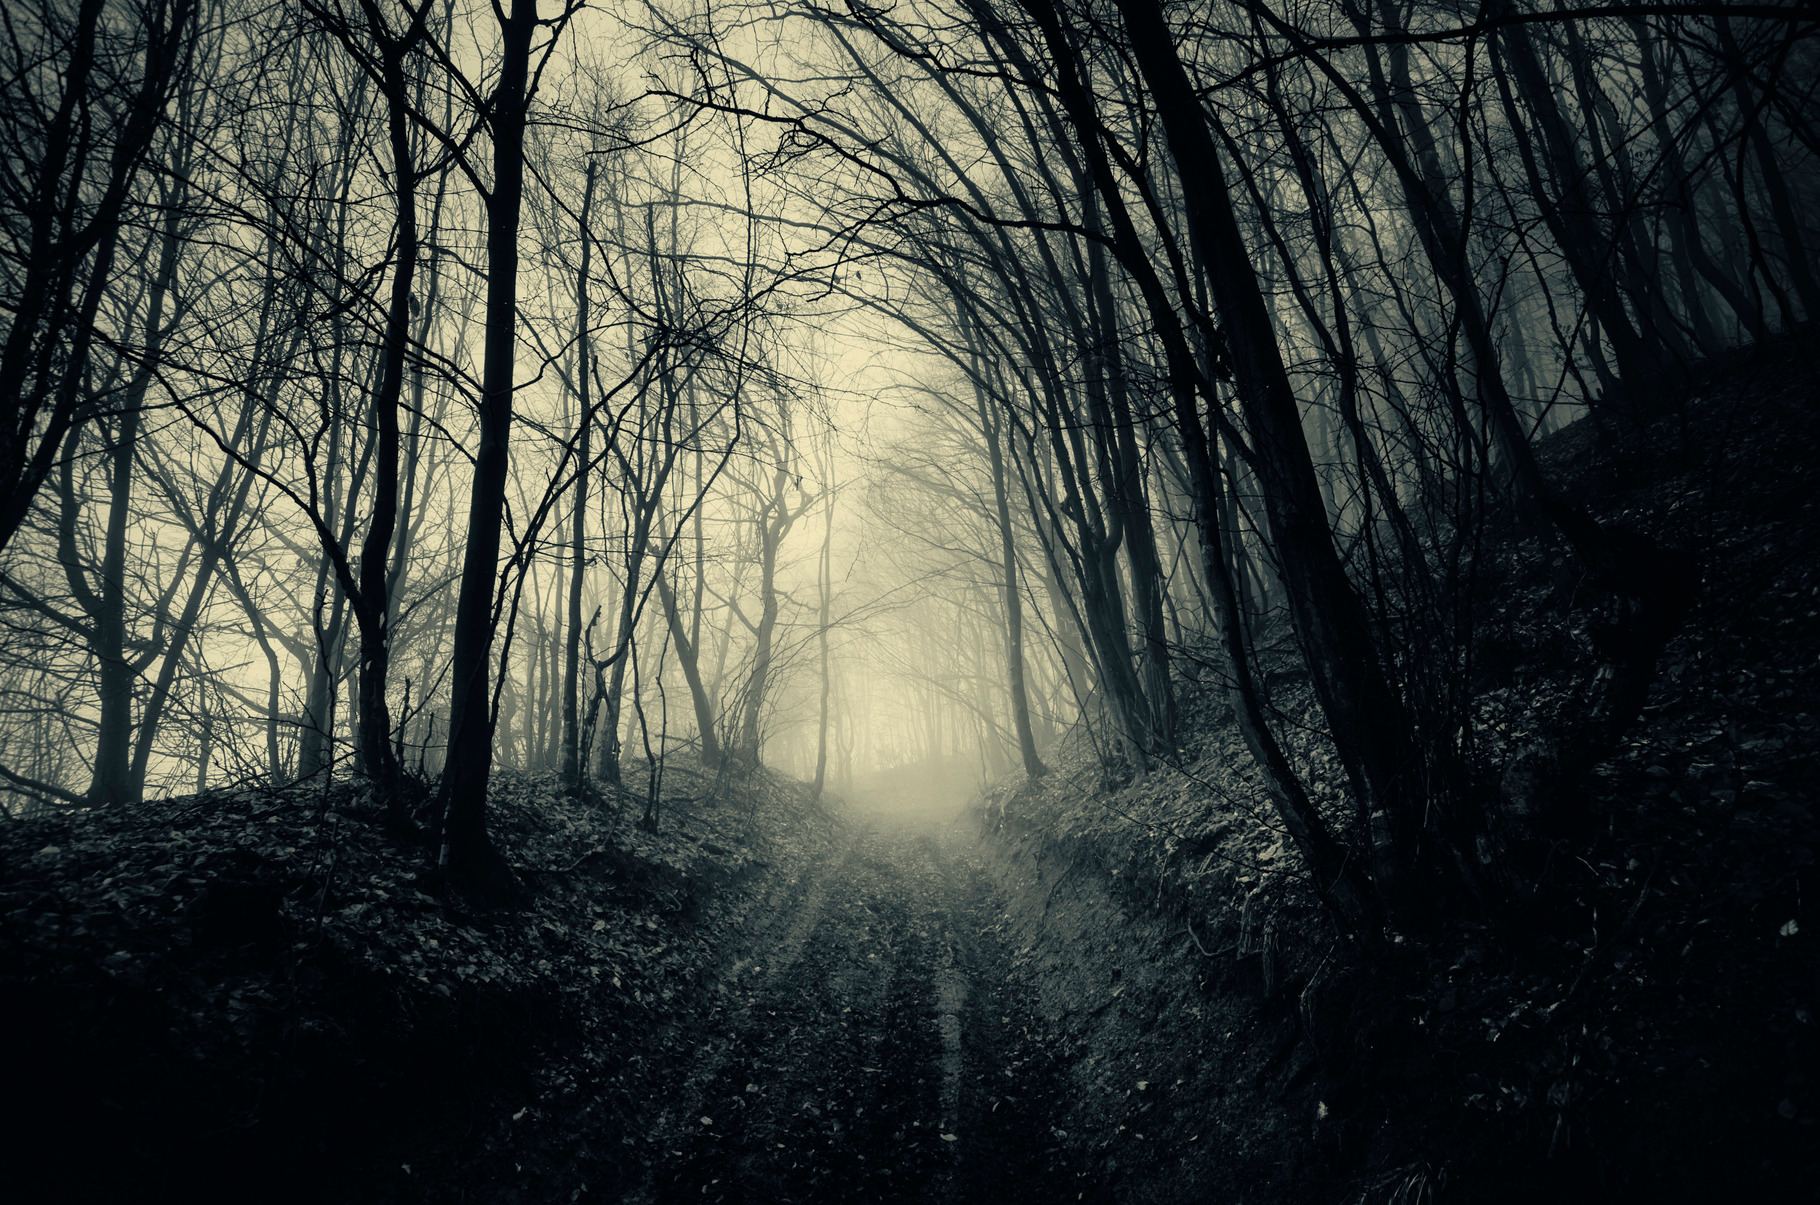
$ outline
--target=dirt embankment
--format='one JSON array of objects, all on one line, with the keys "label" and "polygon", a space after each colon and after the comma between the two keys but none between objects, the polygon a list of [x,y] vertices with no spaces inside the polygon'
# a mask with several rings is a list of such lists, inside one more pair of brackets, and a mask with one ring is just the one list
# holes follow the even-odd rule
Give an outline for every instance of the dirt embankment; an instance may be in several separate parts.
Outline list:
[{"label": "dirt embankment", "polygon": [[15,1039],[0,1125],[8,1191],[21,1200],[102,1201],[330,1200],[387,1202],[560,1201],[635,1183],[644,1166],[623,1139],[694,1051],[694,1028],[710,987],[756,925],[791,902],[833,845],[833,821],[806,803],[798,785],[765,777],[710,798],[709,781],[673,768],[677,792],[657,834],[565,795],[551,776],[495,775],[493,831],[528,891],[523,909],[483,916],[436,892],[421,849],[399,847],[382,836],[379,805],[357,784],[240,790],[0,825],[0,1019]]},{"label": "dirt embankment", "polygon": [[1318,1146],[1324,1105],[1315,1076],[1316,1057],[1296,1012],[1310,976],[1304,958],[1286,954],[1262,915],[1242,921],[1239,931],[1210,930],[1182,908],[1084,841],[1060,843],[1030,831],[989,833],[977,846],[1006,903],[993,935],[1010,951],[1003,990],[1026,999],[1064,1071],[1057,1126],[1074,1158],[1097,1168],[1106,1187],[1121,1203],[1295,1201],[1329,1178]]}]

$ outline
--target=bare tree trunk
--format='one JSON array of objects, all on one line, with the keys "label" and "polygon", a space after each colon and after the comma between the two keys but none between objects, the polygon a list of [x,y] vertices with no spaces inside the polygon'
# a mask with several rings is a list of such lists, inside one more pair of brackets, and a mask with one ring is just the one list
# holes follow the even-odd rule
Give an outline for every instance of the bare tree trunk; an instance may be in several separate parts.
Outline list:
[{"label": "bare tree trunk", "polygon": [[214,742],[214,728],[213,719],[207,709],[205,700],[199,719],[199,747],[197,761],[195,790],[199,796],[206,791]]},{"label": "bare tree trunk", "polygon": [[99,719],[94,774],[86,796],[92,806],[129,802],[133,687],[136,675],[125,651],[125,543],[130,510],[133,464],[142,408],[134,404],[120,414],[113,435],[110,507],[100,585],[100,608],[96,618],[95,652],[99,666]]},{"label": "bare tree trunk", "polygon": [[386,102],[395,195],[395,261],[390,289],[381,375],[371,403],[377,445],[372,514],[360,556],[358,588],[351,599],[359,634],[358,724],[355,769],[378,783],[391,829],[400,834],[416,831],[400,792],[400,768],[393,758],[387,692],[391,642],[390,551],[398,520],[400,432],[399,409],[410,346],[411,311],[420,246],[416,191],[418,175],[410,144],[410,122],[403,61],[423,29],[431,0],[422,0],[403,36],[389,37],[376,7],[366,4],[371,31],[380,48],[379,84]]},{"label": "bare tree trunk", "polygon": [[311,779],[331,769],[336,684],[339,677],[343,642],[345,594],[334,591],[327,625],[321,619],[321,601],[329,591],[327,557],[318,572],[317,603],[313,616],[313,644],[306,662],[308,681],[304,712],[300,724],[296,778],[300,781]]},{"label": "bare tree trunk", "polygon": [[1010,513],[1001,428],[990,412],[984,392],[975,384],[975,398],[981,433],[987,453],[994,494],[995,520],[999,536],[1000,588],[1005,619],[1007,683],[1020,758],[1027,776],[1032,779],[1045,775],[1047,768],[1039,756],[1032,727],[1025,670],[1023,601]]},{"label": "bare tree trunk", "polygon": [[614,786],[620,785],[620,735],[626,677],[631,650],[635,642],[645,555],[644,539],[634,540],[628,553],[625,585],[622,593],[614,646],[615,654],[609,677],[595,753],[594,775],[597,779]]},{"label": "bare tree trunk", "polygon": [[1148,708],[1131,660],[1123,592],[1118,576],[1118,552],[1126,534],[1122,514],[1107,522],[1095,493],[1080,418],[1066,402],[1053,372],[1045,374],[1044,387],[1049,443],[1062,496],[1055,506],[1057,535],[1070,528],[1075,533],[1072,548],[1059,539],[1060,551],[1066,552],[1080,592],[1078,614],[1086,648],[1094,659],[1099,701],[1110,716],[1129,770],[1142,775],[1148,768],[1147,751],[1151,743]]},{"label": "bare tree trunk", "polygon": [[[399,505],[399,530],[393,545],[387,592],[392,612],[387,624],[397,624],[402,583],[417,534],[425,520],[425,512],[416,505],[419,474],[425,443],[423,433],[426,423],[440,423],[444,399],[438,394],[436,412],[426,414],[426,372],[421,356],[411,364],[410,425],[403,438],[402,492]],[[418,272],[424,278],[423,297],[414,343],[421,349],[429,344],[439,308],[444,257],[436,254],[435,240],[447,194],[448,178],[446,172],[441,178],[422,239],[425,248],[432,253]]]},{"label": "bare tree trunk", "polygon": [[518,238],[522,200],[530,49],[538,25],[535,0],[512,0],[510,15],[502,19],[503,58],[489,113],[493,145],[492,191],[487,195],[487,304],[483,364],[483,394],[452,655],[450,740],[442,787],[446,807],[441,857],[454,880],[483,900],[508,900],[519,893],[510,871],[487,834],[486,801],[493,754],[490,677],[493,635],[493,594],[503,522],[513,404],[517,310]]},{"label": "bare tree trunk", "polygon": [[[648,481],[639,482],[632,460],[622,454],[619,459],[629,481],[636,483],[633,524],[629,535],[624,587],[621,598],[611,672],[604,701],[604,717],[595,756],[595,777],[616,786],[620,783],[620,731],[630,650],[636,639],[636,628],[651,587],[646,585],[644,569],[654,561],[653,574],[661,582],[668,545],[654,553],[650,548],[650,537],[665,499],[667,485],[678,455],[674,446],[667,444],[664,455],[654,468],[645,461],[652,474]],[[670,398],[665,385],[666,405]]]},{"label": "bare tree trunk", "polygon": [[1044,553],[1042,561],[1044,592],[1055,620],[1051,635],[1057,647],[1065,676],[1082,718],[1091,725],[1096,717],[1096,687],[1082,639],[1082,627],[1073,600],[1064,587],[1056,547],[1061,537],[1053,531],[1060,523],[1043,509],[1028,478],[1036,473],[1034,443],[1027,441],[1027,456],[1014,458]]},{"label": "bare tree trunk", "polygon": [[833,590],[831,561],[835,494],[832,481],[833,459],[831,453],[828,458],[828,479],[823,482],[824,531],[817,576],[819,597],[818,636],[819,670],[819,703],[815,768],[810,797],[819,802],[825,785],[829,740],[829,714],[831,685],[829,648]]},{"label": "bare tree trunk", "polygon": [[574,491],[570,549],[571,563],[567,607],[567,625],[562,700],[562,752],[561,771],[564,782],[573,789],[581,784],[579,697],[579,673],[582,633],[582,598],[587,561],[585,541],[593,418],[590,402],[591,377],[590,294],[588,280],[591,267],[592,238],[589,227],[598,167],[592,156],[587,163],[583,202],[580,213],[581,258],[577,278],[577,319],[578,467]]},{"label": "bare tree trunk", "polygon": [[733,756],[742,769],[749,770],[757,767],[761,740],[761,722],[772,670],[774,636],[779,607],[775,581],[779,546],[801,512],[801,507],[792,512],[787,497],[789,475],[784,457],[788,452],[781,452],[774,471],[771,493],[759,515],[757,525],[760,538],[760,618],[756,626],[753,667],[748,682],[740,729]]},{"label": "bare tree trunk", "polygon": [[[170,189],[157,269],[148,294],[144,326],[144,359],[122,395],[110,450],[111,486],[95,627],[95,652],[99,666],[99,718],[94,773],[86,795],[92,806],[137,802],[131,759],[133,738],[132,697],[138,669],[126,655],[126,547],[128,527],[132,525],[132,489],[138,438],[146,395],[165,335],[165,305],[175,279],[180,249],[178,225],[184,188],[179,184]],[[65,563],[67,573],[79,573],[74,563]]]},{"label": "bare tree trunk", "polygon": [[1785,263],[1797,297],[1808,320],[1820,319],[1820,280],[1816,279],[1783,171],[1777,162],[1762,120],[1761,106],[1753,95],[1749,82],[1747,66],[1733,35],[1729,18],[1720,15],[1715,22],[1720,45],[1731,71],[1733,92],[1757,166],[1783,248]]},{"label": "bare tree trunk", "polygon": [[674,592],[664,572],[659,571],[656,585],[677,653],[679,663],[690,691],[703,765],[718,766],[722,757],[716,730],[716,709],[704,683],[699,664],[699,649],[683,624]]},{"label": "bare tree trunk", "polygon": [[[1107,409],[1100,422],[1109,455],[1105,464],[1111,475],[1106,485],[1109,508],[1113,509],[1122,528],[1141,652],[1142,676],[1139,690],[1145,704],[1148,741],[1151,751],[1171,755],[1175,741],[1176,705],[1171,678],[1171,663],[1161,601],[1161,572],[1136,439],[1136,424],[1129,403],[1119,333],[1117,303],[1112,290],[1103,247],[1096,241],[1089,243],[1089,287],[1093,302],[1091,371],[1101,382],[1096,390],[1090,381],[1088,395],[1091,406],[1097,392]],[[1087,223],[1098,226],[1089,185]]]}]

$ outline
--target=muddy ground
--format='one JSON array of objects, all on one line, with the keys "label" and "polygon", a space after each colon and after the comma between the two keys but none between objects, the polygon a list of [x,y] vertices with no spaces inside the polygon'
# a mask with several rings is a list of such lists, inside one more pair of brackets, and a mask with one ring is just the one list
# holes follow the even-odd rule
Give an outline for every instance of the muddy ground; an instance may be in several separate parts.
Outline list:
[{"label": "muddy ground", "polygon": [[975,834],[939,810],[905,813],[857,807],[847,812],[838,855],[814,869],[756,925],[750,945],[721,972],[720,1004],[706,1017],[691,1063],[671,1091],[653,1101],[638,1138],[648,1167],[642,1182],[625,1195],[630,1201],[943,1202],[1111,1200],[1055,1127],[1065,1075],[1042,1023],[1007,985],[1003,969],[1011,963],[993,928],[1002,913]]}]

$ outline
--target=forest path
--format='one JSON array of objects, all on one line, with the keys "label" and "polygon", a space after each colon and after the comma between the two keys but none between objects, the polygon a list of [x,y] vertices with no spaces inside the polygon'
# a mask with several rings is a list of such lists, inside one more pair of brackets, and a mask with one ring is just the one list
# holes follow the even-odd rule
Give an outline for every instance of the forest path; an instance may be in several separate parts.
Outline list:
[{"label": "forest path", "polygon": [[1004,982],[1005,953],[996,942],[991,882],[971,851],[971,835],[926,814],[907,816],[879,811],[851,814],[842,852],[764,926],[752,950],[726,972],[724,1001],[702,1034],[686,1078],[668,1099],[652,1102],[646,1132],[655,1155],[644,1185],[627,1199],[646,1202],[1050,1202],[1105,1199],[1090,1174],[1068,1164],[1050,1127],[1061,1074],[1036,1025]]}]

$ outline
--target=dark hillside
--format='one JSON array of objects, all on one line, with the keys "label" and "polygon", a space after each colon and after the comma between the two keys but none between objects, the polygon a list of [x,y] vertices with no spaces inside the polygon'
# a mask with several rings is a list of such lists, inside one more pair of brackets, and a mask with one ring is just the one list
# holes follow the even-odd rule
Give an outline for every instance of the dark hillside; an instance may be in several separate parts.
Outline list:
[{"label": "dark hillside", "polygon": [[[1819,378],[1812,345],[1787,342],[1705,366],[1680,389],[1649,400],[1643,422],[1576,423],[1541,445],[1546,471],[1603,522],[1644,532],[1700,563],[1697,602],[1664,657],[1641,721],[1564,804],[1557,828],[1535,840],[1533,904],[1520,924],[1462,924],[1435,939],[1408,933],[1376,964],[1335,939],[1302,885],[1297,865],[1232,764],[1244,764],[1217,691],[1184,709],[1195,719],[1181,763],[1108,795],[1086,751],[1066,773],[990,793],[982,820],[996,832],[1021,956],[1016,970],[1071,1051],[1079,1141],[1119,1164],[1123,1200],[1290,1200],[1787,1199],[1820,1173],[1820,1101],[1814,1080],[1820,965],[1804,897],[1813,895],[1820,716]],[[1532,730],[1572,720],[1599,612],[1593,591],[1547,547],[1531,541],[1493,566],[1482,692],[1494,767]],[[1144,1079],[1150,1099],[1119,1081]]]},{"label": "dark hillside", "polygon": [[496,832],[530,896],[523,911],[479,915],[444,897],[420,876],[420,855],[382,837],[378,805],[351,787],[228,792],[0,827],[0,1009],[17,1042],[8,1061],[7,1192],[14,1200],[539,1200],[635,1174],[636,1160],[620,1143],[626,1123],[694,1042],[692,1026],[716,998],[716,974],[744,942],[749,919],[797,893],[803,870],[829,846],[830,824],[789,782],[763,777],[713,803],[683,795],[712,785],[671,769],[678,793],[659,835],[564,796],[551,776],[495,780]]}]

